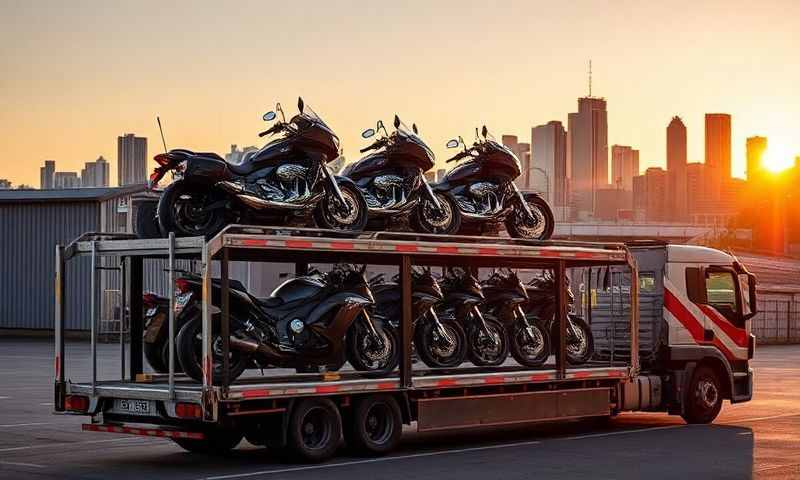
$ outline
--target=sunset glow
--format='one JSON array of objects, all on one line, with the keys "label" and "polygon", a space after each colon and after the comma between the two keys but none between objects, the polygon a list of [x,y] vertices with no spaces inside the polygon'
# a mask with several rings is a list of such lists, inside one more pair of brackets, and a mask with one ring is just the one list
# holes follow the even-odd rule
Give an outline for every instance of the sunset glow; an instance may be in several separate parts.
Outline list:
[{"label": "sunset glow", "polygon": [[779,145],[770,145],[765,152],[761,162],[763,168],[774,173],[780,172],[793,166],[794,159],[797,154],[790,149]]}]

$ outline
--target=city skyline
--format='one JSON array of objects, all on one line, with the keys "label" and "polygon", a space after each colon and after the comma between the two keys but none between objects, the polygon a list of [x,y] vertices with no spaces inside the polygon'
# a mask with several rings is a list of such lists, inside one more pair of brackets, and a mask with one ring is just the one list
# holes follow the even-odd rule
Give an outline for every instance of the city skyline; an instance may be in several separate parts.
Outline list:
[{"label": "city skyline", "polygon": [[[0,147],[0,155],[8,160],[0,174],[18,183],[37,184],[37,169],[44,159],[56,158],[64,168],[79,171],[85,159],[103,155],[112,161],[117,133],[131,130],[152,140],[148,162],[161,147],[155,115],[162,116],[168,146],[224,153],[230,144],[249,145],[258,142],[262,114],[280,100],[290,113],[299,94],[339,133],[346,155],[354,160],[365,143],[358,134],[381,117],[387,124],[394,113],[417,125],[437,156],[437,167],[444,167],[446,140],[461,135],[469,139],[475,127],[486,123],[492,132],[528,137],[531,126],[559,119],[565,126],[576,97],[587,95],[587,60],[594,59],[593,93],[608,98],[608,144],[636,145],[643,167],[665,166],[663,123],[679,114],[690,131],[701,132],[704,113],[717,111],[732,114],[733,175],[745,177],[745,139],[756,134],[770,138],[770,156],[788,166],[800,151],[794,126],[800,110],[795,84],[800,66],[785,60],[789,46],[798,44],[792,21],[800,11],[796,2],[775,2],[747,9],[747,15],[733,15],[730,2],[646,6],[622,2],[610,9],[600,4],[555,5],[525,2],[513,3],[514,15],[476,3],[442,1],[435,4],[381,5],[324,4],[302,15],[281,4],[243,3],[235,10],[226,9],[223,23],[212,3],[197,2],[191,13],[177,5],[116,5],[88,2],[76,5],[4,4],[0,9],[3,80],[5,107],[0,115],[9,140]],[[704,144],[697,132],[689,137],[688,162],[703,161]],[[187,23],[215,28],[215,35],[175,33],[170,26]],[[292,35],[310,22],[317,27],[299,38]],[[263,18],[280,18],[264,35]],[[342,20],[335,27],[324,20],[334,15]],[[480,40],[465,32],[487,31]],[[129,29],[116,29],[123,17]]]}]

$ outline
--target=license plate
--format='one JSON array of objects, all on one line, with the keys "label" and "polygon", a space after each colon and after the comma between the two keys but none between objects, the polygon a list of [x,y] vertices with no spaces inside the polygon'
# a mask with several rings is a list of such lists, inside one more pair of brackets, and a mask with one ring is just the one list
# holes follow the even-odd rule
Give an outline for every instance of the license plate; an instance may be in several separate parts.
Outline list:
[{"label": "license plate", "polygon": [[156,415],[155,401],[150,400],[124,399],[115,399],[112,410],[113,413],[133,415],[147,416]]}]

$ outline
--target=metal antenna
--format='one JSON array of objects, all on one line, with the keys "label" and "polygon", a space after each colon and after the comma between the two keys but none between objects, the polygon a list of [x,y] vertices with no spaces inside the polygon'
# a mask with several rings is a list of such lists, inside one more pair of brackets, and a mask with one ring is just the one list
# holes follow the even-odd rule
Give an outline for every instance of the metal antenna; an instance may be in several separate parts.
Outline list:
[{"label": "metal antenna", "polygon": [[588,79],[589,93],[589,97],[592,97],[592,61],[590,58],[589,62]]},{"label": "metal antenna", "polygon": [[168,151],[166,144],[164,135],[161,122],[159,116],[157,116],[157,122],[159,127],[160,133],[162,140],[162,145],[163,143],[165,153],[169,152]]}]

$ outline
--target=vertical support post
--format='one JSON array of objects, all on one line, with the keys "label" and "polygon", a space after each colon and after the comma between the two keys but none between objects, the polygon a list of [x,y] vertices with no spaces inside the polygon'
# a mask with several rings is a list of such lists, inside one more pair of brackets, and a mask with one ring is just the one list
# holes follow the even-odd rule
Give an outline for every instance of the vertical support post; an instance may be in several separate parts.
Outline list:
[{"label": "vertical support post", "polygon": [[175,395],[175,313],[175,304],[176,300],[175,295],[175,232],[169,232],[168,264],[169,276],[168,290],[169,294],[168,331],[168,339],[169,343],[168,350],[168,379],[169,399],[174,401]]},{"label": "vertical support post", "polygon": [[55,294],[54,317],[55,341],[55,359],[54,366],[55,368],[54,411],[64,411],[65,385],[64,354],[65,354],[64,341],[65,315],[64,277],[65,273],[64,246],[56,245],[55,250]]},{"label": "vertical support post", "polygon": [[209,420],[213,419],[212,405],[211,401],[212,397],[212,372],[213,364],[211,360],[211,342],[210,340],[212,328],[211,304],[212,300],[211,293],[211,262],[212,260],[209,254],[208,243],[205,243],[202,248],[202,263],[201,267],[202,283],[202,360],[203,382],[203,405],[204,419]]},{"label": "vertical support post", "polygon": [[92,379],[91,383],[92,389],[92,396],[96,396],[97,366],[97,336],[98,298],[97,292],[98,284],[98,269],[97,260],[96,241],[91,241],[91,266],[90,289],[90,295],[91,341],[90,345],[91,351]]},{"label": "vertical support post", "polygon": [[622,302],[620,298],[619,315],[615,309],[614,277],[614,271],[612,266],[608,266],[609,286],[610,310],[610,314],[612,319],[611,330],[611,339],[610,343],[611,347],[610,358],[610,363],[613,367],[616,351],[616,324],[619,316],[622,316]]},{"label": "vertical support post", "polygon": [[403,255],[401,259],[400,270],[401,300],[402,315],[401,318],[401,351],[400,374],[400,383],[403,388],[408,388],[412,387],[412,370],[411,353],[412,331],[412,309],[411,258],[407,255]]},{"label": "vertical support post", "polygon": [[304,262],[296,262],[295,265],[295,276],[304,276],[308,274],[309,268],[309,264]]},{"label": "vertical support post", "polygon": [[632,374],[638,374],[640,367],[640,360],[639,337],[640,333],[639,324],[640,317],[639,302],[639,276],[638,263],[635,258],[628,251],[628,262],[630,270],[631,281],[630,290],[630,338],[631,364]]},{"label": "vertical support post", "polygon": [[557,308],[556,313],[556,319],[558,327],[558,340],[556,360],[556,366],[558,378],[563,380],[566,376],[566,332],[568,308],[566,290],[566,265],[563,260],[559,260],[556,265],[555,271],[556,301]]},{"label": "vertical support post", "polygon": [[222,320],[220,332],[222,339],[222,386],[224,390],[227,390],[229,383],[229,376],[230,322],[229,262],[229,248],[225,246],[222,250],[221,273],[221,290]]},{"label": "vertical support post", "polygon": [[588,324],[591,325],[592,323],[592,299],[593,301],[591,284],[592,272],[592,267],[588,267],[586,270],[586,281],[584,289],[586,297],[586,308],[585,313]]},{"label": "vertical support post", "polygon": [[130,311],[129,309],[130,321],[129,375],[131,381],[136,381],[138,375],[142,373],[143,369],[143,335],[144,323],[142,299],[143,287],[143,258],[135,255],[127,258],[128,264],[128,298],[130,302]]},{"label": "vertical support post", "polygon": [[124,259],[120,263],[119,269],[120,275],[120,337],[119,341],[120,345],[120,357],[121,373],[120,380],[124,382],[126,369],[125,352],[125,330],[124,328],[127,316],[127,305],[126,270],[126,263]]}]

